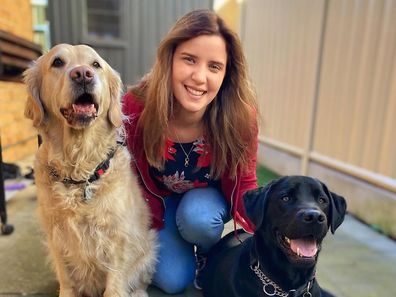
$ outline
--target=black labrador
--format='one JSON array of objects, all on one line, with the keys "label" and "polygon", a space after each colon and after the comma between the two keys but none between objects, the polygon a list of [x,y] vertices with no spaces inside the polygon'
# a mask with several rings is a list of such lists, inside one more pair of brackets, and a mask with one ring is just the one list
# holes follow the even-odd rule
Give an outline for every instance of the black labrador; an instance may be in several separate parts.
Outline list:
[{"label": "black labrador", "polygon": [[328,190],[325,184],[314,178],[303,176],[286,176],[271,182],[268,186],[246,192],[243,199],[247,215],[256,226],[256,230],[253,236],[238,231],[239,237],[243,242],[239,242],[234,233],[228,234],[211,250],[203,277],[203,293],[205,297],[244,297],[267,296],[294,297],[301,296],[307,297],[334,296],[320,288],[315,277],[315,268],[322,242],[329,228],[333,234],[343,221],[346,211],[346,202],[344,198]]}]

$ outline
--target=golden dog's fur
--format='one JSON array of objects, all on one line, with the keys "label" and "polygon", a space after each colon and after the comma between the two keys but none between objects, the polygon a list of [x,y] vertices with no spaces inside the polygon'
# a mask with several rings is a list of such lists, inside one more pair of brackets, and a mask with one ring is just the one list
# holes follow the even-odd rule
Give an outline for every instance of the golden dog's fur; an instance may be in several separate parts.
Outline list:
[{"label": "golden dog's fur", "polygon": [[[150,229],[150,221],[149,210],[140,192],[135,178],[130,169],[130,157],[126,148],[116,144],[117,132],[122,123],[120,101],[121,80],[108,64],[90,47],[83,45],[73,46],[61,43],[39,58],[25,73],[25,81],[28,87],[28,97],[24,115],[33,120],[33,124],[38,130],[43,142],[38,151],[35,163],[35,175],[37,187],[39,217],[47,238],[49,250],[60,285],[60,297],[81,296],[104,296],[108,297],[123,296],[147,296],[146,289],[154,271],[155,263],[155,232]],[[108,158],[110,152],[114,152],[114,157],[110,157],[109,167],[98,180],[86,182],[94,172],[98,165]]]}]

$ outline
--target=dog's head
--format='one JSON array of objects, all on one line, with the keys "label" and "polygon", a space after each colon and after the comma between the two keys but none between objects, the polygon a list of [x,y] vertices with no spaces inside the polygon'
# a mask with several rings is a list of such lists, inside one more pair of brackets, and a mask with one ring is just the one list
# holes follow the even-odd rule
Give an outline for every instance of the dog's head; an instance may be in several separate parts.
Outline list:
[{"label": "dog's head", "polygon": [[316,179],[304,176],[286,176],[272,182],[265,187],[247,192],[244,196],[244,202],[246,213],[256,227],[255,235],[263,241],[281,251],[292,264],[305,267],[315,265],[321,244],[329,228],[333,234],[343,221],[346,211],[346,202],[344,198],[328,190],[325,184]]},{"label": "dog's head", "polygon": [[112,125],[119,127],[122,123],[120,103],[121,81],[119,76],[91,47],[84,45],[59,44],[55,46],[47,53],[41,56],[24,74],[24,80],[28,88],[28,97],[25,109],[25,117],[32,119],[35,127],[40,127],[48,123],[50,119],[63,121],[69,126],[76,129],[81,129],[87,127],[93,123],[97,117],[106,116]]}]

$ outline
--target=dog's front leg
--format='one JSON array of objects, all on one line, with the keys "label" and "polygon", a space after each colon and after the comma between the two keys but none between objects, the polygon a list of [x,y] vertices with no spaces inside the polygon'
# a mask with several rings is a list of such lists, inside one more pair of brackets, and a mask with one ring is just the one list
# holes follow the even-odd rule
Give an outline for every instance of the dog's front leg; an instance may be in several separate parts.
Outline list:
[{"label": "dog's front leg", "polygon": [[148,297],[148,294],[146,290],[138,289],[140,290],[136,290],[130,295],[133,297]]},{"label": "dog's front leg", "polygon": [[[138,260],[139,259],[130,259],[131,263],[125,263],[125,260],[121,265],[121,259],[114,260],[114,267],[118,267],[118,270],[113,269],[109,270],[107,275],[106,282],[106,288],[103,297],[148,297],[146,290],[149,278],[146,275],[147,273],[143,271],[139,272],[135,271],[133,276],[131,280],[131,278],[129,265],[136,265]],[[124,256],[123,259],[129,258]],[[144,282],[142,278],[146,279]]]},{"label": "dog's front leg", "polygon": [[63,286],[61,284],[60,288],[59,297],[75,297],[76,295],[74,294],[74,290],[70,288],[66,289],[61,287]]},{"label": "dog's front leg", "polygon": [[50,248],[50,252],[52,257],[55,270],[60,287],[59,297],[74,297],[78,296],[75,291],[72,285],[66,270],[66,268],[63,262],[62,258],[60,254],[54,246],[51,247],[51,243],[49,243]]},{"label": "dog's front leg", "polygon": [[146,290],[141,287],[139,288],[131,288],[128,283],[128,275],[126,271],[122,273],[118,272],[109,272],[107,276],[106,287],[103,297],[129,297],[127,296],[134,297],[148,297]]},{"label": "dog's front leg", "polygon": [[108,272],[106,282],[106,288],[103,297],[127,297],[129,296],[128,291],[129,291],[127,283],[125,282],[126,276],[127,275],[122,275],[122,271],[113,271],[113,270]]},{"label": "dog's front leg", "polygon": [[56,272],[60,287],[59,297],[76,297],[78,296],[72,286],[68,276],[65,270],[67,270],[66,269],[63,264],[61,264],[58,260],[56,264],[55,262],[55,266]]}]

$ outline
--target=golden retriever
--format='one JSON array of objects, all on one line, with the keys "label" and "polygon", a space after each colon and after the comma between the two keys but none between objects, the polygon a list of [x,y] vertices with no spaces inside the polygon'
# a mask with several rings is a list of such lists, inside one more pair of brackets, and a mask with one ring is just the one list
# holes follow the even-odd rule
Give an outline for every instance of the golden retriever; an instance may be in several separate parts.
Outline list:
[{"label": "golden retriever", "polygon": [[61,297],[78,296],[104,296],[108,297],[125,296],[148,296],[146,290],[154,271],[156,251],[156,232],[150,229],[151,222],[148,207],[141,194],[136,180],[130,169],[130,155],[125,147],[116,143],[122,127],[122,115],[120,107],[121,80],[117,73],[90,47],[82,45],[59,44],[39,58],[23,75],[28,88],[28,97],[24,115],[32,120],[43,141],[36,155],[35,174],[37,189],[39,218],[46,234],[50,254],[59,283]]}]

